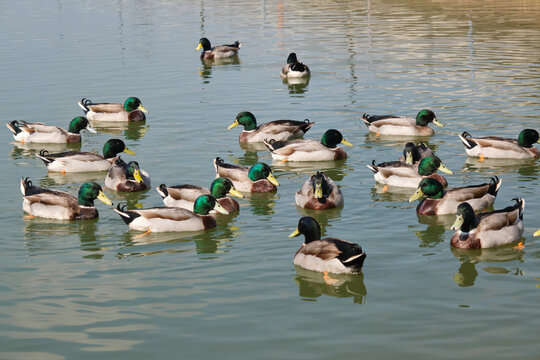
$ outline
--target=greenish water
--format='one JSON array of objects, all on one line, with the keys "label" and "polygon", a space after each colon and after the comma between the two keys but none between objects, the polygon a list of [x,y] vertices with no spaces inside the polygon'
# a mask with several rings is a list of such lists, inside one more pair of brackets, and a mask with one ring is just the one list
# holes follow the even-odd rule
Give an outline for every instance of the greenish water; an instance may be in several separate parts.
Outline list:
[{"label": "greenish water", "polygon": [[[19,180],[28,176],[37,184],[74,193],[87,178],[102,183],[106,174],[51,175],[33,154],[37,149],[13,145],[11,135],[5,128],[0,146],[1,195],[0,279],[0,358],[11,359],[205,359],[216,357],[223,359],[313,359],[354,357],[386,359],[483,359],[538,359],[540,249],[532,234],[539,226],[539,162],[480,162],[467,158],[456,134],[466,130],[475,135],[514,136],[525,127],[538,128],[539,102],[540,7],[536,1],[342,1],[115,1],[20,1],[1,4],[0,100],[3,120],[23,119],[64,126],[81,111],[76,104],[83,96],[96,101],[122,101],[129,96],[138,96],[150,112],[146,124],[100,130],[99,135],[84,133],[81,150],[98,152],[109,137],[122,137],[133,151],[142,168],[150,173],[153,183],[209,185],[214,176],[212,159],[219,155],[227,161],[247,165],[257,161],[272,162],[268,151],[238,146],[239,129],[225,130],[239,111],[249,110],[262,122],[284,118],[316,121],[306,138],[319,138],[327,128],[338,128],[355,147],[346,149],[350,158],[334,164],[275,165],[274,172],[281,185],[274,195],[254,195],[240,200],[240,214],[220,218],[218,228],[206,232],[151,234],[139,240],[110,208],[99,203],[100,220],[75,223],[23,218]],[[515,195],[526,198],[524,250],[507,247],[478,251],[455,251],[449,247],[453,217],[418,217],[407,199],[413,190],[392,189],[384,194],[365,164],[396,159],[407,140],[370,136],[360,118],[363,113],[396,113],[414,116],[422,108],[431,108],[446,126],[426,141],[456,174],[448,177],[450,187],[485,182],[494,174],[504,180],[494,207],[504,208]],[[321,274],[295,268],[291,259],[303,239],[287,237],[304,214],[317,217],[326,235],[358,242],[368,254],[362,276],[338,276],[335,285],[325,284]],[[322,168],[340,185],[345,197],[344,208],[318,214],[296,208],[293,195],[309,175]],[[203,66],[194,50],[201,36],[207,36],[214,45],[241,40],[239,63]],[[292,50],[314,73],[307,87],[283,85],[278,72]],[[112,200],[158,207],[162,201],[155,190],[126,197],[107,191]]]}]

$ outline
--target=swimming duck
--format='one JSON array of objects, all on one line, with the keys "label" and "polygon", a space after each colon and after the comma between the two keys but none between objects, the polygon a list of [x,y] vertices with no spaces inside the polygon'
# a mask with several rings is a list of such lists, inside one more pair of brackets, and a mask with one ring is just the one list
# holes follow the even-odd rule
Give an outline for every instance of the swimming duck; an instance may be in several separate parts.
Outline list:
[{"label": "swimming duck", "polygon": [[106,197],[100,185],[94,182],[87,182],[80,186],[77,198],[64,192],[34,186],[28,178],[22,178],[20,186],[24,198],[23,203],[23,210],[31,216],[62,220],[84,220],[98,218],[98,212],[94,204],[94,200],[97,199],[108,205],[113,205],[111,201]]},{"label": "swimming duck", "polygon": [[427,109],[423,109],[417,114],[416,118],[390,115],[372,115],[364,114],[362,119],[370,131],[378,134],[385,135],[421,136],[431,136],[435,132],[430,128],[427,125],[431,122],[440,127],[444,125],[438,121],[433,111]]},{"label": "swimming duck", "polygon": [[342,159],[347,157],[347,153],[341,148],[336,146],[340,143],[352,147],[353,145],[343,138],[342,134],[338,130],[330,129],[324,133],[320,141],[303,139],[287,141],[276,141],[273,139],[263,141],[267,148],[272,152],[272,159],[284,161],[325,161]]},{"label": "swimming duck", "polygon": [[145,209],[141,209],[127,210],[119,204],[114,211],[119,214],[126,224],[133,230],[145,231],[146,233],[155,232],[166,232],[195,231],[213,228],[217,225],[214,217],[208,214],[212,209],[224,214],[229,213],[219,204],[215,198],[210,195],[202,195],[195,200],[194,207],[194,211],[176,207],[157,207]]},{"label": "swimming duck", "polygon": [[229,164],[225,163],[223,159],[219,157],[214,159],[214,165],[216,173],[216,177],[225,177],[231,179],[236,189],[242,192],[273,192],[277,190],[276,186],[279,186],[279,182],[275,178],[272,173],[271,167],[264,163],[258,162],[253,165],[249,168],[247,167]]},{"label": "swimming duck", "polygon": [[497,193],[502,181],[498,177],[494,176],[489,183],[449,189],[445,191],[442,184],[435,179],[431,178],[422,179],[419,184],[417,191],[409,198],[409,203],[422,198],[416,209],[418,214],[427,215],[437,215],[452,214],[456,212],[459,204],[463,202],[469,203],[475,212],[493,206]]},{"label": "swimming duck", "polygon": [[273,121],[257,126],[256,119],[254,115],[250,112],[240,112],[236,117],[234,122],[228,127],[229,130],[239,125],[245,126],[239,137],[239,142],[243,143],[258,142],[263,142],[266,138],[271,138],[277,141],[285,141],[300,138],[313,126],[314,122],[311,122],[307,119],[303,121],[287,120],[279,120]]},{"label": "swimming duck", "polygon": [[12,132],[15,140],[22,143],[77,143],[81,142],[81,138],[80,131],[85,129],[92,133],[96,134],[97,132],[89,123],[85,117],[78,116],[71,120],[68,130],[66,130],[60,127],[46,125],[42,123],[32,123],[21,120],[15,120],[6,124],[7,128]]},{"label": "swimming duck", "polygon": [[196,50],[197,51],[203,48],[203,52],[201,55],[201,59],[218,59],[232,57],[238,55],[238,51],[241,47],[241,43],[238,41],[232,44],[228,45],[223,45],[219,46],[211,47],[210,41],[206,38],[201,38],[197,47]]},{"label": "swimming duck", "polygon": [[520,132],[517,140],[509,138],[504,138],[492,136],[477,138],[473,138],[468,132],[464,132],[460,135],[458,135],[465,147],[465,150],[468,156],[479,157],[481,160],[485,158],[506,158],[517,159],[536,158],[540,156],[540,151],[534,147],[534,143],[539,143],[539,133],[533,129],[525,129]]},{"label": "swimming duck", "polygon": [[209,194],[216,198],[223,208],[227,210],[229,213],[239,211],[239,205],[237,201],[226,196],[227,194],[241,198],[245,198],[242,194],[236,190],[232,182],[229,178],[221,177],[217,177],[212,183],[209,189],[202,187],[188,184],[169,187],[163,184],[156,188],[158,192],[162,197],[164,204],[168,207],[181,207],[193,211],[194,202],[199,196]]},{"label": "swimming duck", "polygon": [[397,160],[409,164],[418,164],[423,158],[431,156],[435,156],[434,152],[423,142],[420,142],[417,146],[412,142],[408,142],[405,146],[403,153],[403,155]]},{"label": "swimming duck", "polygon": [[286,65],[282,67],[280,76],[283,78],[292,78],[309,77],[311,74],[308,66],[298,61],[297,58],[296,53],[292,52],[288,56]]},{"label": "swimming duck", "polygon": [[320,226],[314,218],[310,217],[303,217],[299,220],[297,229],[288,236],[293,237],[303,234],[306,239],[296,253],[293,260],[294,264],[310,270],[322,272],[327,276],[327,273],[344,274],[349,274],[360,273],[367,254],[361,250],[363,249],[357,244],[336,238],[327,238],[321,239],[321,235]]},{"label": "swimming duck", "polygon": [[87,152],[78,152],[72,151],[53,154],[49,154],[47,150],[41,150],[39,154],[35,154],[45,163],[49,171],[66,173],[67,172],[81,172],[104,171],[108,170],[112,165],[118,153],[123,152],[133,155],[136,154],[127,148],[122,140],[118,139],[110,139],[103,145],[103,156],[95,153]]},{"label": "swimming duck", "polygon": [[300,190],[296,193],[295,198],[296,205],[304,208],[316,210],[335,208],[343,205],[343,196],[339,188],[332,179],[323,172],[316,171],[318,172],[311,176],[303,185]]},{"label": "swimming duck", "polygon": [[503,209],[484,213],[476,214],[470,204],[466,203],[462,203],[458,206],[457,211],[456,219],[451,229],[457,231],[452,237],[450,242],[451,246],[462,249],[468,249],[489,248],[508,244],[520,241],[524,230],[523,219],[523,213],[525,205],[525,201],[521,198],[513,198],[516,202],[514,206],[509,206]]},{"label": "swimming duck", "polygon": [[386,162],[375,165],[375,161],[372,162],[372,165],[367,165],[368,168],[373,171],[375,180],[380,183],[400,187],[412,187],[417,188],[422,179],[429,176],[435,178],[446,188],[448,182],[441,176],[434,173],[438,170],[448,174],[453,174],[453,172],[445,166],[437,156],[430,156],[421,160],[418,165],[412,165],[398,161]]},{"label": "swimming duck", "polygon": [[87,118],[92,121],[119,122],[131,122],[144,121],[146,118],[145,113],[149,113],[148,112],[137,97],[129,97],[123,104],[119,103],[93,103],[90,99],[83,98],[78,104],[83,110]]},{"label": "swimming duck", "polygon": [[151,181],[148,173],[140,168],[137,161],[131,161],[128,163],[125,162],[118,156],[109,170],[105,180],[105,186],[113,190],[125,192],[136,192],[145,190],[150,188]]}]

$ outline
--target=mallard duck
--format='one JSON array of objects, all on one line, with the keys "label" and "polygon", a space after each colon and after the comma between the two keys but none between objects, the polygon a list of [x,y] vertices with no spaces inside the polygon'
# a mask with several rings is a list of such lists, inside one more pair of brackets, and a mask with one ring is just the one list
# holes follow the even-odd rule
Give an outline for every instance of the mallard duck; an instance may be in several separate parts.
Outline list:
[{"label": "mallard duck", "polygon": [[431,122],[440,127],[444,125],[438,121],[433,111],[427,109],[423,109],[417,114],[416,118],[390,115],[372,115],[364,114],[362,119],[370,131],[378,134],[385,135],[421,136],[431,136],[435,132],[430,128],[427,125]]},{"label": "mallard duck", "polygon": [[85,117],[78,116],[71,120],[68,130],[66,130],[60,127],[46,125],[42,123],[30,123],[23,120],[15,120],[6,124],[7,128],[12,132],[15,140],[22,143],[77,143],[81,142],[81,138],[80,131],[85,129],[92,133],[96,134],[97,132],[89,123]]},{"label": "mallard duck", "polygon": [[34,186],[28,178],[23,178],[20,185],[23,196],[23,210],[31,216],[62,220],[84,220],[98,218],[98,211],[94,204],[94,200],[97,199],[108,205],[113,205],[111,201],[106,197],[100,185],[94,182],[86,182],[80,187],[77,198],[64,192]]},{"label": "mallard duck", "polygon": [[176,207],[159,207],[137,210],[127,210],[119,204],[114,211],[119,214],[126,224],[133,230],[145,231],[146,233],[155,232],[164,232],[197,231],[212,228],[216,226],[216,221],[214,217],[208,214],[212,209],[224,214],[228,214],[227,210],[223,209],[216,199],[210,195],[202,195],[195,200],[194,207],[194,211]]},{"label": "mallard duck", "polygon": [[469,203],[476,212],[493,206],[497,193],[502,181],[498,177],[494,176],[489,183],[449,189],[445,191],[442,184],[435,179],[431,178],[422,179],[419,184],[417,191],[410,197],[409,202],[422,199],[416,209],[418,214],[427,215],[437,215],[452,214],[457,211],[457,207],[460,203],[465,202]]},{"label": "mallard duck", "polygon": [[216,198],[223,208],[227,210],[229,213],[239,211],[239,205],[237,201],[226,196],[227,194],[241,198],[245,198],[242,194],[236,190],[232,182],[229,178],[221,177],[217,177],[212,183],[209,189],[202,187],[188,184],[169,187],[163,184],[156,188],[158,192],[162,197],[164,204],[168,207],[181,207],[189,210],[193,210],[194,202],[199,196],[209,194]]},{"label": "mallard duck", "polygon": [[110,189],[123,192],[136,192],[145,190],[150,188],[151,181],[148,173],[140,168],[138,162],[134,161],[130,161],[129,163],[124,162],[120,157],[117,157],[115,161],[109,170],[105,180],[105,186]]},{"label": "mallard duck", "polygon": [[347,157],[347,153],[341,148],[336,146],[340,143],[352,147],[353,145],[343,138],[342,134],[338,130],[330,129],[324,133],[320,141],[303,139],[287,141],[276,141],[273,139],[263,141],[267,148],[272,152],[272,159],[284,161],[325,161],[342,159]]},{"label": "mallard duck", "polygon": [[468,132],[464,132],[460,135],[458,135],[465,147],[465,150],[468,156],[484,158],[507,158],[515,159],[536,158],[540,156],[540,151],[533,144],[539,142],[539,133],[533,129],[525,129],[520,132],[517,140],[509,138],[504,138],[492,136],[477,138],[473,138]]},{"label": "mallard duck", "polygon": [[417,145],[412,142],[408,142],[405,146],[403,153],[403,155],[397,160],[409,164],[418,164],[423,158],[431,156],[435,156],[434,152],[425,143],[421,142]]},{"label": "mallard duck", "polygon": [[117,122],[131,122],[144,121],[146,118],[145,113],[149,113],[143,106],[140,100],[135,97],[129,97],[123,104],[119,103],[93,103],[91,100],[84,98],[78,103],[83,110],[87,118],[92,121]]},{"label": "mallard duck", "polygon": [[457,231],[452,237],[450,242],[451,246],[462,249],[489,248],[512,243],[520,241],[524,230],[523,219],[523,213],[525,205],[525,201],[521,198],[513,198],[516,202],[514,206],[509,206],[501,210],[475,214],[473,209],[469,203],[461,203],[457,208],[457,212],[456,219],[451,229]]},{"label": "mallard duck", "polygon": [[103,145],[103,156],[95,153],[87,152],[78,152],[72,151],[53,154],[49,154],[47,150],[42,150],[36,156],[44,162],[49,171],[66,173],[67,172],[81,172],[104,171],[108,170],[112,165],[118,153],[123,152],[133,155],[136,154],[127,148],[122,140],[118,139],[110,139]]},{"label": "mallard duck", "polygon": [[533,235],[534,236],[540,236],[540,229],[536,231]]},{"label": "mallard duck", "polygon": [[307,118],[303,121],[287,120],[279,120],[273,121],[257,126],[256,119],[254,115],[250,112],[240,112],[236,117],[234,122],[228,127],[229,130],[239,125],[245,126],[239,137],[239,143],[263,142],[266,138],[271,138],[277,141],[285,141],[300,138],[314,125],[314,122],[310,122]]},{"label": "mallard duck", "polygon": [[380,183],[400,187],[412,187],[417,188],[422,179],[429,176],[436,178],[445,188],[447,185],[447,181],[441,176],[434,173],[438,170],[448,174],[453,174],[453,172],[445,166],[437,156],[430,156],[421,160],[418,165],[412,165],[398,161],[386,162],[375,165],[375,161],[372,162],[372,165],[367,165],[368,168],[373,171],[375,180]]},{"label": "mallard duck", "polygon": [[281,74],[280,74],[282,78],[292,78],[309,77],[311,73],[308,66],[298,61],[297,58],[296,53],[293,52],[289,54],[287,60],[287,64],[281,68]]},{"label": "mallard duck", "polygon": [[310,217],[303,217],[299,220],[297,229],[288,236],[293,237],[303,234],[305,236],[305,240],[294,256],[294,264],[310,270],[317,271],[325,273],[346,274],[360,273],[367,254],[361,250],[363,249],[357,244],[336,238],[329,238],[321,239],[321,235],[320,226],[314,218]]},{"label": "mallard duck", "polygon": [[197,47],[196,50],[197,51],[203,48],[203,52],[201,55],[201,59],[208,59],[206,60],[214,59],[218,59],[232,57],[238,55],[238,51],[241,47],[241,43],[238,41],[232,44],[228,45],[224,45],[212,47],[209,40],[206,38],[201,38]]},{"label": "mallard duck", "polygon": [[296,205],[304,208],[316,210],[335,208],[343,205],[343,196],[339,188],[332,179],[323,172],[316,171],[318,172],[311,176],[303,185],[300,190],[296,193],[295,198]]},{"label": "mallard duck", "polygon": [[216,177],[225,177],[231,179],[236,189],[242,192],[273,192],[277,190],[276,186],[279,186],[279,182],[275,178],[272,173],[271,167],[264,163],[258,162],[253,165],[249,168],[247,167],[229,164],[225,163],[222,158],[218,157],[214,159],[214,165],[216,173]]}]

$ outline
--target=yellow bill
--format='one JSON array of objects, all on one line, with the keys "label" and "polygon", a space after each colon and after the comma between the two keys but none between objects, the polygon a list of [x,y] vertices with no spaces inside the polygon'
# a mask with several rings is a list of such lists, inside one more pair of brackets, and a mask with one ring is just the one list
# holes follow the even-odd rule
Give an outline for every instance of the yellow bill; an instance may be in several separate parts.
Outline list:
[{"label": "yellow bill", "polygon": [[136,153],[126,147],[123,151],[124,152],[131,155],[136,155]]},{"label": "yellow bill", "polygon": [[418,188],[414,194],[410,197],[408,201],[411,202],[415,201],[424,197],[424,194],[420,187]]},{"label": "yellow bill", "polygon": [[343,144],[347,146],[353,147],[353,145],[349,142],[347,140],[343,139],[341,142]]},{"label": "yellow bill", "polygon": [[223,206],[216,201],[215,205],[213,209],[222,214],[228,215],[229,213]]},{"label": "yellow bill", "polygon": [[534,236],[540,236],[540,229],[536,231],[533,235]]},{"label": "yellow bill", "polygon": [[319,199],[323,197],[322,184],[316,184],[315,187],[314,194],[314,198],[315,198]]},{"label": "yellow bill", "polygon": [[463,215],[457,215],[454,223],[451,228],[451,230],[459,230],[464,222],[464,218]]},{"label": "yellow bill", "polygon": [[230,194],[236,197],[240,198],[244,198],[245,196],[233,187],[232,186],[228,193],[229,194]]},{"label": "yellow bill", "polygon": [[277,186],[279,186],[280,185],[278,181],[275,178],[272,173],[270,173],[267,178],[267,180],[268,180],[273,184]]},{"label": "yellow bill", "polygon": [[135,169],[133,173],[133,176],[136,181],[136,182],[141,183],[143,183],[143,180],[140,174],[140,173],[139,169]]},{"label": "yellow bill", "polygon": [[441,163],[438,169],[439,170],[447,174],[453,174],[453,171],[448,168],[442,163]]},{"label": "yellow bill", "polygon": [[197,52],[199,50],[204,46],[200,43],[199,43],[196,49]]},{"label": "yellow bill", "polygon": [[410,164],[412,165],[413,163],[413,157],[412,152],[407,152],[405,158],[405,163]]},{"label": "yellow bill", "polygon": [[239,126],[239,124],[238,120],[235,120],[227,129],[229,130],[237,126],[238,124]]},{"label": "yellow bill", "polygon": [[439,121],[435,118],[434,117],[433,122],[434,124],[440,127],[444,127],[444,125]]},{"label": "yellow bill", "polygon": [[289,238],[295,237],[299,235],[300,235],[300,233],[298,229],[297,229],[289,235]]},{"label": "yellow bill", "polygon": [[113,204],[111,200],[105,195],[103,191],[100,191],[97,197],[97,199],[110,206],[114,205]]},{"label": "yellow bill", "polygon": [[148,113],[147,109],[141,104],[138,108],[140,110],[144,112],[144,113]]}]

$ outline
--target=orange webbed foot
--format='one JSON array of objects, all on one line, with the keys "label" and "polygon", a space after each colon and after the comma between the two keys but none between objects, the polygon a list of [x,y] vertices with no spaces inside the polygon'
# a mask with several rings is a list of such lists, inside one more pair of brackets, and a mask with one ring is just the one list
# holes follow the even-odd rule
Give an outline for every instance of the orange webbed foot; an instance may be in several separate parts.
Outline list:
[{"label": "orange webbed foot", "polygon": [[137,239],[141,238],[151,233],[151,230],[147,230],[145,233],[137,235],[134,237]]},{"label": "orange webbed foot", "polygon": [[324,271],[323,274],[323,278],[326,284],[331,285],[337,284],[338,280],[333,278],[329,276],[327,271]]}]

